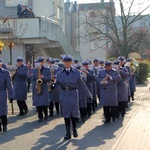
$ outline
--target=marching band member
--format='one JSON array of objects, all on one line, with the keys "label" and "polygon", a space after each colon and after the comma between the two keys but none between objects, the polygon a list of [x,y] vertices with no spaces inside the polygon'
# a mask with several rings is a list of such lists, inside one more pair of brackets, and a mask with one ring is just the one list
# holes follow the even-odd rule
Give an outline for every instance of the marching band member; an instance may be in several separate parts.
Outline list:
[{"label": "marching band member", "polygon": [[66,132],[67,132],[64,138],[64,140],[68,140],[71,138],[70,125],[70,121],[72,121],[73,132],[73,136],[76,137],[78,137],[78,133],[76,127],[76,120],[79,116],[79,103],[78,90],[78,86],[85,86],[84,82],[81,80],[81,76],[79,71],[71,66],[72,66],[73,57],[71,55],[67,54],[65,55],[63,55],[62,60],[63,58],[64,69],[58,73],[57,78],[56,86],[59,85],[61,90],[60,91],[60,100],[61,112],[64,119],[66,128]]},{"label": "marching band member", "polygon": [[[93,96],[91,94],[86,85],[84,87],[79,85],[78,87],[79,97],[79,106],[81,118],[83,123],[85,122],[86,115],[87,101],[89,98],[89,97],[93,98],[91,97]],[[86,73],[83,72],[81,66],[79,65],[75,68],[78,69],[80,71],[81,77],[81,78],[84,82],[85,84],[87,77]],[[88,95],[91,95],[91,96],[90,96]]]},{"label": "marching band member", "polygon": [[[48,109],[47,109],[49,105],[50,100],[49,100],[48,83],[49,82],[51,77],[50,76],[50,69],[44,66],[44,59],[45,61],[44,57],[39,57],[38,60],[35,61],[36,68],[33,70],[32,81],[33,97],[33,106],[36,106],[38,113],[39,122],[43,122],[43,117],[45,121],[46,120],[48,119]],[[44,113],[44,117],[43,116]]]},{"label": "marching band member", "polygon": [[[4,69],[8,70],[7,66],[3,63],[2,63],[1,67]],[[1,63],[2,62],[2,58],[0,58]]]},{"label": "marching band member", "polygon": [[132,101],[134,101],[134,93],[136,90],[136,69],[134,65],[133,60],[132,58],[128,58],[127,61],[130,62],[130,78],[131,76],[130,83],[130,89]]},{"label": "marching band member", "polygon": [[128,71],[126,67],[122,67],[124,63],[124,62],[120,60],[121,61],[117,61],[113,64],[115,64],[119,67],[117,69],[121,77],[121,80],[117,82],[118,98],[118,102],[117,115],[116,113],[117,117],[118,119],[121,112],[121,117],[124,117],[125,115],[126,105],[128,101],[128,90],[127,83]]},{"label": "marching band member", "polygon": [[105,65],[105,62],[102,60],[100,60],[99,64],[100,62],[100,69],[104,69]]},{"label": "marching band member", "polygon": [[53,88],[53,84],[55,83],[57,79],[57,75],[60,70],[61,72],[61,68],[57,68],[59,67],[56,65],[55,66],[55,61],[53,58],[49,59],[49,61],[51,65],[49,66],[51,75],[51,79],[49,87],[50,104],[49,107],[50,113],[49,117],[52,117],[53,115],[54,103],[55,105],[57,115],[59,115],[59,103],[60,93],[60,89],[59,87],[55,88]]},{"label": "marching band member", "polygon": [[23,60],[25,60],[21,57],[19,57],[16,59],[17,65],[17,69],[12,78],[13,82],[13,89],[14,99],[18,101],[17,102],[19,109],[20,112],[19,113],[17,116],[22,116],[27,114],[28,112],[28,107],[26,103],[27,97],[27,84],[28,68],[23,64]]},{"label": "marching band member", "polygon": [[97,77],[101,85],[100,95],[101,103],[103,107],[105,119],[106,119],[104,123],[108,123],[111,121],[111,117],[113,121],[115,121],[117,106],[118,106],[117,95],[117,82],[120,81],[121,78],[118,72],[112,68],[112,63],[110,62],[106,62],[105,65],[105,69],[101,70],[99,73],[98,77]]},{"label": "marching band member", "polygon": [[[93,87],[93,83],[95,80],[95,75],[94,70],[90,69],[89,66],[89,62],[87,61],[83,61],[83,63],[82,64],[85,69],[85,70],[82,71],[87,74],[87,78],[86,82],[85,82],[89,90],[92,95],[92,98],[94,94]],[[93,103],[93,99],[88,99],[87,102],[87,111],[89,118],[91,115],[91,108]]]},{"label": "marching band member", "polygon": [[[1,119],[0,124],[0,132],[2,132],[2,129],[4,133],[5,132],[7,131],[7,94],[8,92],[8,97],[10,101],[10,104],[13,100],[13,94],[11,81],[9,73],[6,69],[2,68],[2,59],[0,59],[0,121]],[[2,128],[3,125],[3,129]]]}]

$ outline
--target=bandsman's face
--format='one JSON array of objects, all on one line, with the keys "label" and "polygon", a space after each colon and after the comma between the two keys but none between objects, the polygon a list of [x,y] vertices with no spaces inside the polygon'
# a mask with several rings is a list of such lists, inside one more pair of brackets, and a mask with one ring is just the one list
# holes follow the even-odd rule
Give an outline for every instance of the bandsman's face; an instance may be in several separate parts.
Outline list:
[{"label": "bandsman's face", "polygon": [[19,62],[17,62],[17,66],[20,66],[24,63],[21,61]]},{"label": "bandsman's face", "polygon": [[63,62],[63,63],[65,67],[66,68],[70,68],[72,64],[72,61],[66,61],[68,60],[64,61]]},{"label": "bandsman's face", "polygon": [[102,63],[100,65],[101,67],[105,67],[103,66],[106,64]]},{"label": "bandsman's face", "polygon": [[87,65],[83,65],[84,68],[88,69],[90,67]]},{"label": "bandsman's face", "polygon": [[99,62],[98,61],[94,61],[94,66],[98,66],[99,64]]},{"label": "bandsman's face", "polygon": [[124,61],[120,61],[119,65],[122,66],[124,65]]},{"label": "bandsman's face", "polygon": [[44,61],[43,61],[41,62],[40,63],[41,67],[44,66]]},{"label": "bandsman's face", "polygon": [[112,65],[106,65],[105,67],[106,71],[107,69],[108,71],[112,69]]}]

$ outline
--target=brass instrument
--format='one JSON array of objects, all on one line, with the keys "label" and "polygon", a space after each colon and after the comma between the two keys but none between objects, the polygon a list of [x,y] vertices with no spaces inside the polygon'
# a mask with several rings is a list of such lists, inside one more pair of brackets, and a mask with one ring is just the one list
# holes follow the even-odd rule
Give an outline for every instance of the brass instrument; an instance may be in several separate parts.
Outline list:
[{"label": "brass instrument", "polygon": [[53,64],[50,69],[51,77],[51,79],[49,83],[49,92],[52,92],[54,88],[55,80],[56,79],[55,74],[55,69],[59,68],[58,67],[58,65]]},{"label": "brass instrument", "polygon": [[10,73],[11,80],[13,81],[17,71],[17,67],[12,65],[7,67],[9,68],[8,69]]},{"label": "brass instrument", "polygon": [[41,69],[42,68],[38,67],[38,79],[36,81],[36,88],[37,94],[41,94],[42,92],[41,84],[42,85],[43,84],[43,80],[40,78],[41,74]]}]

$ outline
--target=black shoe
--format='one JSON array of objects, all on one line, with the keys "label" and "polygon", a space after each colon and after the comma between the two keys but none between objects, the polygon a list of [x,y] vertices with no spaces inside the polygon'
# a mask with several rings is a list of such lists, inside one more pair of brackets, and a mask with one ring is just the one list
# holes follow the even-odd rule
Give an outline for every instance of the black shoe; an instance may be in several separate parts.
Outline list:
[{"label": "black shoe", "polygon": [[24,115],[26,115],[27,114],[29,110],[27,110],[29,109],[25,110]]},{"label": "black shoe", "polygon": [[26,114],[22,113],[20,113],[16,116],[24,116]]},{"label": "black shoe", "polygon": [[3,126],[3,132],[7,132],[7,126]]},{"label": "black shoe", "polygon": [[111,122],[107,120],[104,122],[106,124]]},{"label": "black shoe", "polygon": [[71,139],[71,135],[66,134],[64,138],[64,140],[68,140]]},{"label": "black shoe", "polygon": [[134,98],[132,96],[132,101],[134,101]]},{"label": "black shoe", "polygon": [[43,118],[41,118],[40,117],[39,122],[43,122]]},{"label": "black shoe", "polygon": [[70,126],[66,126],[66,132],[67,132],[64,138],[64,140],[68,140],[71,139]]},{"label": "black shoe", "polygon": [[53,114],[50,114],[49,117],[53,117]]},{"label": "black shoe", "polygon": [[74,129],[73,130],[73,135],[74,137],[78,137],[78,133],[76,128]]},{"label": "black shoe", "polygon": [[44,119],[45,121],[48,120],[48,119],[47,115]]}]

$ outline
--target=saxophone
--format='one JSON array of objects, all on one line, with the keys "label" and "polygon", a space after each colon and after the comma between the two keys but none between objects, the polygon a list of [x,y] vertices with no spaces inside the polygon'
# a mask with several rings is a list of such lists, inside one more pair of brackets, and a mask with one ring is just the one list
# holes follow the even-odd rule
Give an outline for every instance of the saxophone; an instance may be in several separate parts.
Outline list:
[{"label": "saxophone", "polygon": [[41,94],[42,93],[42,89],[41,86],[43,82],[42,78],[41,80],[40,78],[41,74],[41,70],[39,66],[38,68],[38,79],[36,81],[36,88],[37,94]]}]

